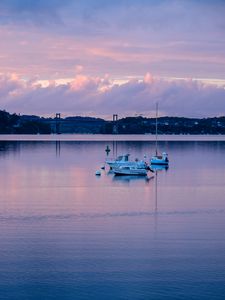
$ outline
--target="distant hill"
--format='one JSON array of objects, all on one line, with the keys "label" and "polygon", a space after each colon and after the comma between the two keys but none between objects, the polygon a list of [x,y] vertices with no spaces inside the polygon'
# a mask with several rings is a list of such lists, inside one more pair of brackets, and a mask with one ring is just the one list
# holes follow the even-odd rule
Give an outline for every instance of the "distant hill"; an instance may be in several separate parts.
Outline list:
[{"label": "distant hill", "polygon": [[[0,111],[0,134],[39,134],[62,133],[78,133],[101,134],[155,134],[155,118],[135,117],[128,117],[120,119],[117,122],[109,121],[99,118],[89,117],[73,116],[60,119],[54,118],[45,118],[33,115],[23,115],[11,114],[5,111]],[[221,117],[205,118],[201,119],[195,118],[173,117],[166,116],[158,118],[158,134],[225,134],[225,117]]]}]

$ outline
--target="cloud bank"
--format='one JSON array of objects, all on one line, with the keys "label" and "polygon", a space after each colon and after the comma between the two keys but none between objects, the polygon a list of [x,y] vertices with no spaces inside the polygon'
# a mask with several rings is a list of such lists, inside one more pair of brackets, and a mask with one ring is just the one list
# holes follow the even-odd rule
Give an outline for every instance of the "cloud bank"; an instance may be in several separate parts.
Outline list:
[{"label": "cloud bank", "polygon": [[49,82],[47,86],[44,87],[35,81],[24,81],[14,76],[0,76],[0,107],[12,112],[21,113],[47,115],[53,116],[55,112],[60,112],[66,116],[71,115],[90,115],[104,117],[109,117],[114,113],[118,113],[120,117],[125,116],[131,116],[137,114],[142,114],[145,116],[154,116],[155,112],[155,103],[159,101],[160,115],[198,117],[218,116],[225,115],[225,86],[206,85],[202,83],[190,80],[169,81],[155,78],[148,73],[143,80],[132,80],[120,85],[113,83],[107,76],[103,78],[86,76],[77,74],[71,82],[64,84],[57,84],[53,81]]},{"label": "cloud bank", "polygon": [[[0,0],[0,37],[1,41],[0,56],[0,108],[23,113],[52,114],[57,111],[67,114],[89,114],[107,116],[111,114],[130,115],[137,113],[148,115],[153,113],[156,101],[160,102],[161,113],[171,115],[197,116],[224,115],[224,89],[222,85],[225,79],[225,0],[116,0],[112,1],[98,0],[37,0]],[[202,78],[212,82],[222,81],[221,87],[203,84],[190,79],[193,78]],[[144,80],[138,80],[150,70],[155,76],[147,75]],[[185,78],[185,80],[166,80],[161,78],[175,78]],[[45,86],[37,84],[41,82],[48,82]],[[69,82],[64,78],[75,78]]]}]

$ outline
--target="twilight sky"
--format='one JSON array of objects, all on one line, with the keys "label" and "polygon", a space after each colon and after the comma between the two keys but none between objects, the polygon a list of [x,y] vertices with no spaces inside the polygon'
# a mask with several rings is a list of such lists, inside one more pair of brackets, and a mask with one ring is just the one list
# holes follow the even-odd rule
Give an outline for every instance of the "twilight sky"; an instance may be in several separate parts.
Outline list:
[{"label": "twilight sky", "polygon": [[23,114],[54,115],[55,112],[61,112],[63,116],[74,115],[89,115],[107,117],[116,112],[121,116],[140,114],[147,116],[153,116],[156,102],[158,100],[161,115],[197,117],[218,116],[225,114],[225,0],[116,0],[112,1],[100,0],[0,0],[0,109]]}]

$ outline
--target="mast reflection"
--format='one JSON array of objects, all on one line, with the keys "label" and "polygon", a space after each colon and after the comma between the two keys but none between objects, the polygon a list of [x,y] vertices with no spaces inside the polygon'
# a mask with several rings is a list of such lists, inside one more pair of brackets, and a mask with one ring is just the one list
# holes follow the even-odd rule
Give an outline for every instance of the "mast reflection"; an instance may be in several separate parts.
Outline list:
[{"label": "mast reflection", "polygon": [[56,157],[60,157],[61,147],[61,141],[57,140],[55,141],[55,145]]},{"label": "mast reflection", "polygon": [[169,167],[167,166],[169,165],[151,165],[151,170],[153,170],[155,174],[155,195],[154,212],[154,229],[155,235],[157,235],[158,223],[158,172],[165,171],[167,171]]}]

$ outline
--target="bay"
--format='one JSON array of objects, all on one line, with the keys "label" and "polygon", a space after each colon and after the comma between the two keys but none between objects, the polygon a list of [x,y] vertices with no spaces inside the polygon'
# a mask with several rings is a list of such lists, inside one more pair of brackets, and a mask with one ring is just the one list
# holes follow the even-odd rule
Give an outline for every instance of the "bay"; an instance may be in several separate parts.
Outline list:
[{"label": "bay", "polygon": [[223,299],[225,292],[225,184],[225,142],[211,139],[206,141],[204,137],[194,141],[174,140],[161,141],[158,146],[169,153],[170,163],[168,170],[161,169],[145,178],[116,177],[106,168],[100,177],[95,177],[95,171],[101,167],[105,159],[105,149],[108,144],[111,150],[109,157],[124,153],[131,153],[133,159],[137,158],[150,157],[154,152],[154,141],[145,140],[113,141],[109,138],[104,140],[90,138],[86,140],[58,141],[17,140],[0,142],[0,241],[0,289],[1,299],[155,299]]}]

